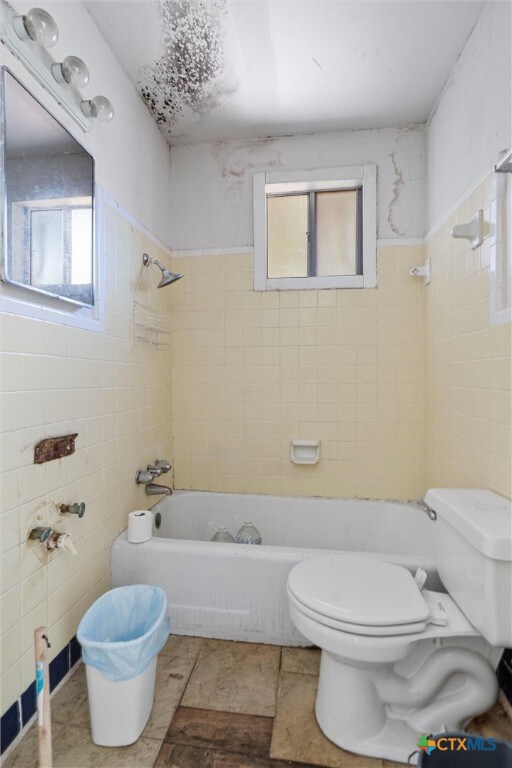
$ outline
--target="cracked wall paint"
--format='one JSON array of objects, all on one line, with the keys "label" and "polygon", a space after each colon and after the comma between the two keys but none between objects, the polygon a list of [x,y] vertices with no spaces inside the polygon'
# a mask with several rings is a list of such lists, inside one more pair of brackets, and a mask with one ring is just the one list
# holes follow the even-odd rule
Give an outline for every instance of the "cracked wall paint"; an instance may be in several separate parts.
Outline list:
[{"label": "cracked wall paint", "polygon": [[387,218],[392,232],[400,236],[404,236],[404,232],[400,230],[395,222],[395,207],[399,204],[400,196],[404,183],[404,179],[402,171],[398,167],[395,156],[395,151],[389,156],[393,165],[395,176],[395,180],[393,184],[393,197],[389,205],[388,214]]},{"label": "cracked wall paint", "polygon": [[[371,163],[377,164],[377,230],[379,239],[416,238],[424,235],[425,126],[410,126],[402,128],[377,129],[273,138],[175,145],[171,149],[171,206],[168,223],[172,231],[171,246],[178,250],[235,247],[251,247],[253,243],[253,176],[255,172],[270,171],[276,168],[287,170],[326,168]],[[395,196],[396,171],[390,158],[393,153],[403,181],[393,213],[394,231],[388,219],[389,207]]]},{"label": "cracked wall paint", "polygon": [[164,132],[171,133],[172,128],[188,109],[199,114],[210,112],[218,108],[225,97],[234,92],[219,80],[225,66],[224,49],[224,27],[226,12],[226,0],[159,0],[159,9],[162,26],[162,55],[153,65],[142,67],[139,73],[138,88],[145,103],[157,123]]}]

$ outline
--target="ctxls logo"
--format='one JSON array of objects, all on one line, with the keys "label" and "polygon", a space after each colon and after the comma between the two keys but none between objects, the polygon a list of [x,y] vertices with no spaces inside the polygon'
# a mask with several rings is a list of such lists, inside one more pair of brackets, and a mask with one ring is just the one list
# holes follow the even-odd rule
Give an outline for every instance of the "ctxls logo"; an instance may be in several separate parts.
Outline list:
[{"label": "ctxls logo", "polygon": [[473,736],[464,737],[452,736],[448,735],[435,738],[424,735],[420,737],[417,745],[420,752],[423,751],[430,755],[436,748],[440,751],[496,751],[496,746],[495,739],[491,738],[487,739]]}]

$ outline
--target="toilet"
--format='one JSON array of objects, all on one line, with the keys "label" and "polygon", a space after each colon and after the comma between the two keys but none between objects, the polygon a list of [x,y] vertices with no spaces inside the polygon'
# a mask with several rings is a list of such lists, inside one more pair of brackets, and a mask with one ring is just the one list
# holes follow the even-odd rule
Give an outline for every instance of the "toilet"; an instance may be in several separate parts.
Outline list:
[{"label": "toilet", "polygon": [[495,671],[504,647],[512,646],[512,519],[510,502],[494,493],[478,489],[430,489],[424,500],[438,519],[432,520],[435,562],[446,593],[424,590],[425,573],[418,571],[415,576],[405,568],[379,559],[342,553],[304,559],[290,571],[287,587],[291,619],[302,635],[322,650],[316,713],[318,724],[327,737],[341,748],[364,755],[407,763],[421,736],[446,731],[461,731],[471,718],[489,709],[497,699],[498,687]]}]

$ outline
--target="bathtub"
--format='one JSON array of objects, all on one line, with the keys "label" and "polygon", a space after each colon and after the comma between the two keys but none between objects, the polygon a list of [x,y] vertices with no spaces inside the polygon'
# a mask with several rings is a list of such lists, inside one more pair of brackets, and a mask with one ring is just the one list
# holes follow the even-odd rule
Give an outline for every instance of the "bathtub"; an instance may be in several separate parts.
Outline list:
[{"label": "bathtub", "polygon": [[[111,587],[140,583],[161,586],[168,594],[172,633],[285,645],[307,645],[306,641],[293,626],[288,613],[286,583],[289,570],[301,560],[328,552],[345,552],[378,558],[406,567],[413,572],[420,566],[427,572],[427,586],[431,589],[442,589],[432,558],[431,535],[434,524],[417,503],[342,499],[292,498],[189,491],[178,491],[172,496],[166,497],[153,506],[152,511],[162,517],[159,529],[154,526],[152,540],[141,544],[129,544],[126,530],[113,542],[111,556]],[[207,525],[211,521],[226,525],[234,536],[240,526],[235,514],[244,519],[251,519],[262,534],[263,544],[259,546],[209,542],[214,531]]]}]

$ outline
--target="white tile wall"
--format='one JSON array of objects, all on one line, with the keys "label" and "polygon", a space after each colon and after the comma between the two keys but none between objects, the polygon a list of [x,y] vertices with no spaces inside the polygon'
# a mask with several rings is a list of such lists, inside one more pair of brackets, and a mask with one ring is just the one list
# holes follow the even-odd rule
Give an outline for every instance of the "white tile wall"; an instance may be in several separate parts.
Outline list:
[{"label": "white tile wall", "polygon": [[[419,494],[423,427],[423,330],[422,285],[408,274],[411,267],[423,261],[423,246],[381,247],[378,260],[379,290],[344,290],[253,292],[252,287],[252,254],[220,254],[176,259],[173,266],[186,274],[172,307],[173,348],[173,428],[177,487],[209,490],[300,495],[383,497],[413,497]],[[294,438],[321,439],[321,462],[315,466],[294,466],[289,460],[289,441]]]},{"label": "white tile wall", "polygon": [[485,487],[510,498],[512,494],[511,477],[512,460],[511,377],[511,322],[493,326],[490,321],[489,294],[489,240],[473,251],[466,240],[454,240],[449,233],[453,226],[470,220],[480,207],[489,222],[490,182],[488,178],[470,195],[427,242],[427,253],[432,259],[432,284],[426,289],[427,443],[425,474],[425,486]]},{"label": "white tile wall", "polygon": [[[170,352],[133,342],[133,293],[142,268],[143,251],[165,260],[166,256],[116,210],[105,205],[106,332],[101,334],[8,314],[1,315],[1,352],[2,398],[0,606],[1,678],[1,712],[7,709],[34,678],[33,630],[39,625],[48,625],[52,659],[70,641],[85,610],[109,585],[109,544],[125,526],[129,510],[148,506],[149,500],[134,482],[135,470],[158,457],[171,457],[171,407]],[[35,515],[43,522],[71,532],[79,555],[45,553],[38,544],[26,544],[27,533]],[[33,445],[43,437],[78,432],[75,455],[41,465],[33,465]],[[155,306],[168,315],[172,305],[172,292],[156,290],[159,271],[145,275],[156,286],[148,291]],[[85,500],[88,507],[84,518],[61,519],[54,505]]]}]

